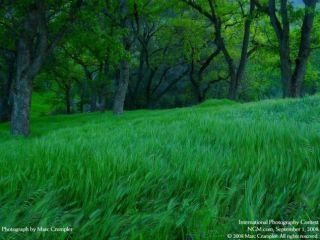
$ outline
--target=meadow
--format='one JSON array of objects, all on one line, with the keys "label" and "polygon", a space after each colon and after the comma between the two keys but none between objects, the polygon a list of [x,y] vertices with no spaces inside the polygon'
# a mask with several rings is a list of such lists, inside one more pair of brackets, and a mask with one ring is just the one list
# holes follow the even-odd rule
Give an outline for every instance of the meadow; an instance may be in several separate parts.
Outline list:
[{"label": "meadow", "polygon": [[21,227],[73,227],[73,232],[0,233],[0,239],[28,240],[42,239],[57,240],[72,239],[77,240],[88,239],[179,240],[226,239],[226,234],[243,232],[245,227],[238,224],[238,220],[320,220],[320,95],[296,100],[271,100],[243,104],[225,100],[211,100],[194,107],[166,110],[148,110],[130,111],[119,117],[113,116],[110,112],[51,116],[40,116],[38,106],[32,120],[32,135],[28,138],[15,138],[9,135],[9,124],[0,124],[0,226]]}]

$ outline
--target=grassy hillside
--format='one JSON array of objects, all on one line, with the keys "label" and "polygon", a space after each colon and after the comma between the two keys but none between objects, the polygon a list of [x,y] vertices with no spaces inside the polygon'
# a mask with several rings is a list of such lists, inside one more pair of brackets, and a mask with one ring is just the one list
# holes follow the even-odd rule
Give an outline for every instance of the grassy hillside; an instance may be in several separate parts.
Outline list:
[{"label": "grassy hillside", "polygon": [[115,117],[108,113],[99,113],[65,116],[39,117],[33,120],[33,135],[28,139],[14,139],[8,135],[8,125],[0,125],[0,226],[21,227],[25,226],[60,227],[68,226],[74,228],[72,233],[18,233],[0,233],[0,239],[82,239],[138,239],[136,240],[226,239],[226,233],[242,233],[244,228],[238,225],[238,220],[257,220],[270,219],[281,220],[306,219],[319,220],[320,170],[320,96],[297,100],[276,100],[245,104],[237,104],[227,101],[210,101],[196,107],[172,110],[127,112],[123,117]]}]

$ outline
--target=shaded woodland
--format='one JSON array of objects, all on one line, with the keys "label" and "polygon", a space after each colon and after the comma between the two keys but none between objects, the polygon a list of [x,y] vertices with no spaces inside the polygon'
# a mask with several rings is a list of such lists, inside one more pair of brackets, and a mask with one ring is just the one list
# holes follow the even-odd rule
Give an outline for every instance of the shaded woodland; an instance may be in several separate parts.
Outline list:
[{"label": "shaded woodland", "polygon": [[112,110],[115,115],[121,115],[125,110],[167,108],[189,106],[214,98],[218,99],[227,98],[236,101],[251,101],[272,98],[295,98],[317,93],[320,81],[319,52],[320,43],[319,32],[320,21],[316,0],[291,1],[287,0],[178,0],[167,1],[161,0],[61,0],[57,1],[43,0],[26,0],[22,1],[2,0],[0,4],[0,122],[11,121],[11,134],[26,136],[30,134],[30,111],[33,92],[49,95],[55,113],[74,113]]}]

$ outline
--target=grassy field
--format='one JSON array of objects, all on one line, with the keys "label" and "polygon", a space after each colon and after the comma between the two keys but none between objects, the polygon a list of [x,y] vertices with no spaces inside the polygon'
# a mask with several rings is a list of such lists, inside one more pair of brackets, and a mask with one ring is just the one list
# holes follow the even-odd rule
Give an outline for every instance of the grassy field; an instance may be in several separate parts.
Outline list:
[{"label": "grassy field", "polygon": [[238,220],[262,220],[266,219],[283,220],[303,219],[320,220],[320,95],[299,100],[274,100],[245,104],[236,104],[226,100],[210,101],[196,107],[170,110],[126,112],[123,117],[115,117],[108,113],[97,113],[66,116],[34,117],[32,137],[16,139],[9,136],[8,124],[0,124],[0,226],[21,227],[30,226],[55,227],[72,227],[74,232],[46,233],[0,233],[0,239],[34,240],[39,239],[58,240],[69,239],[82,240],[122,239],[145,240],[179,240],[226,239],[226,233],[244,233],[244,227],[238,224]]}]

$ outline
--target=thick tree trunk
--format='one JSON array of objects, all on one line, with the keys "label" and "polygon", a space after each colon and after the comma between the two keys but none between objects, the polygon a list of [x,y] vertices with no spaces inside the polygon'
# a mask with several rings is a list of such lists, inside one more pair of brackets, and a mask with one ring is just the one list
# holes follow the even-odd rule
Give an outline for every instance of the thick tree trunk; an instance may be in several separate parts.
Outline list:
[{"label": "thick tree trunk", "polygon": [[43,63],[46,54],[48,42],[47,35],[45,10],[44,7],[44,2],[39,1],[30,10],[23,26],[22,33],[18,41],[17,46],[16,76],[13,85],[13,105],[11,117],[11,133],[14,135],[21,135],[26,136],[30,134],[30,114],[32,90],[32,82],[39,71]]},{"label": "thick tree trunk", "polygon": [[120,115],[123,114],[124,109],[124,105],[127,91],[129,82],[129,62],[126,60],[122,60],[120,63],[120,76],[117,83],[116,91],[114,99],[113,109],[113,113],[116,115]]},{"label": "thick tree trunk", "polygon": [[304,19],[302,27],[301,34],[300,44],[298,56],[296,62],[294,73],[291,80],[290,93],[290,97],[300,97],[302,94],[302,87],[304,80],[307,68],[308,59],[311,51],[310,47],[311,41],[311,33],[313,25],[316,4],[316,0],[307,0],[305,2],[306,6]]},{"label": "thick tree trunk", "polygon": [[152,84],[154,77],[155,76],[157,71],[158,71],[158,67],[155,68],[150,70],[150,73],[148,77],[147,84],[145,91],[145,107],[147,108],[151,108],[152,106]]},{"label": "thick tree trunk", "polygon": [[201,84],[202,76],[203,75],[198,74],[198,82],[195,76],[195,62],[192,55],[191,69],[190,70],[189,77],[191,84],[192,84],[194,93],[198,103],[200,103],[204,101],[203,97],[200,84]]},{"label": "thick tree trunk", "polygon": [[[276,1],[274,0],[269,0],[268,11],[271,23],[278,39],[279,45],[280,66],[281,74],[281,78],[283,93],[283,97],[287,97],[289,94],[290,85],[292,73],[291,69],[290,50],[290,25],[288,15],[287,0],[281,0],[280,11],[281,23],[277,16]],[[282,21],[282,26],[281,24]]]},{"label": "thick tree trunk", "polygon": [[196,80],[190,76],[190,80],[192,84],[194,93],[198,104],[199,103],[200,103],[204,101],[203,93],[200,86],[198,82],[196,82]]},{"label": "thick tree trunk", "polygon": [[[120,62],[119,71],[120,69],[120,76],[117,83],[114,100],[113,107],[113,112],[115,115],[119,115],[123,114],[125,101],[128,89],[129,81],[129,63],[127,59],[122,59]],[[119,0],[119,9],[120,13],[123,18],[121,24],[123,28],[129,29],[130,27],[130,21],[128,15],[129,13],[127,3],[128,5],[127,0]],[[130,40],[126,35],[124,38],[123,36],[123,41],[124,47],[126,51],[129,51],[131,47]]]},{"label": "thick tree trunk", "polygon": [[[237,98],[237,78],[235,74],[231,74],[230,77],[230,83],[229,87],[228,98],[231,100],[236,100]],[[230,71],[229,72],[230,74]]]},{"label": "thick tree trunk", "polygon": [[22,135],[26,136],[30,134],[30,109],[31,105],[32,85],[32,79],[26,77],[26,76],[22,77],[19,73],[15,81],[15,85],[13,91],[13,106],[11,118],[11,133],[14,135]]},{"label": "thick tree trunk", "polygon": [[[17,51],[16,76],[15,80],[13,84],[13,106],[11,120],[11,133],[14,135],[22,135],[26,136],[30,134],[30,109],[31,105],[32,85],[32,75],[28,74],[31,67],[31,61],[30,63],[31,55],[31,51],[27,43],[31,40],[22,37],[19,41],[17,47]],[[29,29],[32,24],[27,21],[25,29]]]},{"label": "thick tree trunk", "polygon": [[[46,1],[40,0],[42,1],[31,1],[21,29],[19,36],[16,52],[17,53],[16,70],[16,76],[13,85],[13,105],[11,121],[11,131],[13,135],[22,135],[27,136],[30,132],[30,110],[32,90],[32,82],[42,67],[45,57],[51,52],[67,31],[66,30],[67,26],[63,24],[61,28],[56,30],[58,30],[56,35],[52,36],[52,40],[50,45],[48,45],[48,19],[49,13],[46,5]],[[68,19],[69,23],[72,23],[78,10],[83,4],[83,0],[77,0],[72,4],[68,14]]]},{"label": "thick tree trunk", "polygon": [[290,58],[290,25],[288,13],[288,0],[281,0],[280,11],[281,22],[277,17],[276,12],[276,5],[275,0],[269,0],[269,14],[272,25],[275,31],[280,45],[279,49],[280,61],[281,77],[283,88],[283,97],[297,97],[301,96],[301,90],[306,72],[307,64],[310,53],[311,35],[312,28],[313,24],[316,5],[316,0],[304,0],[305,6],[305,12],[303,24],[301,30],[301,35],[299,51],[298,56],[295,62],[295,68],[292,75],[292,64]]},{"label": "thick tree trunk", "polygon": [[14,135],[21,135],[26,136],[30,134],[30,114],[31,104],[32,86],[32,82],[34,78],[40,69],[44,57],[43,53],[35,60],[31,62],[31,53],[30,46],[27,45],[27,41],[24,39],[20,39],[18,46],[18,53],[16,67],[17,70],[15,80],[13,84],[12,98],[13,102],[11,118],[11,133]]},{"label": "thick tree trunk", "polygon": [[291,78],[292,74],[291,65],[290,54],[289,45],[289,41],[285,40],[285,42],[281,43],[280,48],[280,65],[281,77],[283,96],[284,98],[289,96],[289,90],[291,87]]}]

